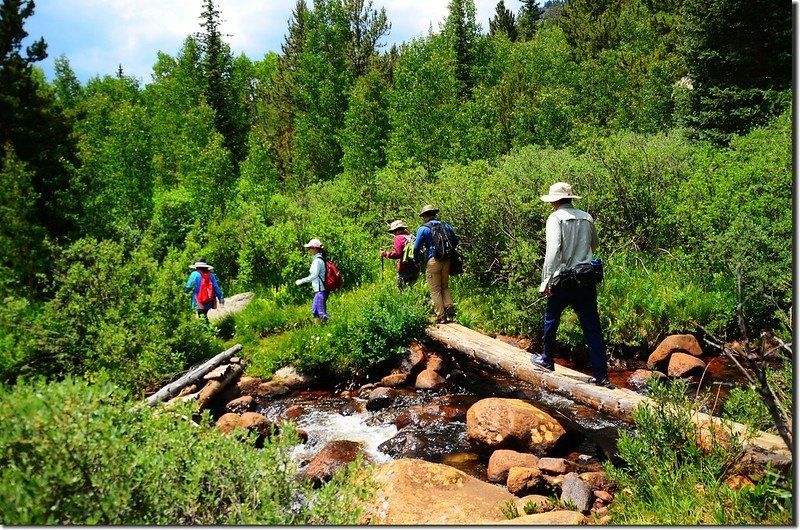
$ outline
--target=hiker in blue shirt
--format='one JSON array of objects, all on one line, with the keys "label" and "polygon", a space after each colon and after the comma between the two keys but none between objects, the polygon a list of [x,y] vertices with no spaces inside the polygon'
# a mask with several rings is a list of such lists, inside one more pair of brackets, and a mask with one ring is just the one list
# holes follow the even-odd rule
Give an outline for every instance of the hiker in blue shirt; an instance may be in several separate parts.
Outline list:
[{"label": "hiker in blue shirt", "polygon": [[[430,292],[431,299],[435,310],[437,323],[444,323],[455,318],[456,314],[449,285],[450,267],[450,259],[436,259],[435,254],[435,248],[431,226],[443,222],[435,218],[439,210],[430,205],[425,205],[420,212],[424,224],[418,228],[414,245],[414,254],[417,261],[421,261],[422,249],[425,249],[426,279]],[[458,243],[458,239],[452,227],[448,223],[443,223],[454,248]]]},{"label": "hiker in blue shirt", "polygon": [[322,252],[323,246],[319,239],[313,238],[303,247],[309,249],[312,255],[312,261],[309,270],[309,276],[296,280],[295,284],[299,286],[305,283],[311,283],[314,294],[311,310],[313,316],[316,323],[327,323],[329,316],[326,308],[326,304],[329,293],[324,286],[326,271],[326,266]]},{"label": "hiker in blue shirt", "polygon": [[[218,284],[216,276],[212,271],[214,267],[209,265],[204,258],[199,258],[195,263],[189,266],[192,271],[185,285],[185,292],[191,292],[191,307],[195,312],[198,317],[203,317],[207,318],[207,314],[210,309],[217,307],[217,302],[224,307],[224,298],[223,293]],[[205,276],[207,278],[206,285],[202,284]]]}]

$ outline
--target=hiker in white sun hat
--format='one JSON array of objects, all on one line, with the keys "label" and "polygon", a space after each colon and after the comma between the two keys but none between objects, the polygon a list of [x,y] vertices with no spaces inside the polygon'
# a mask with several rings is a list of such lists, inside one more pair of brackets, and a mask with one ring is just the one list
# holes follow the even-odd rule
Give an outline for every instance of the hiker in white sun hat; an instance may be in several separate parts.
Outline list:
[{"label": "hiker in white sun hat", "polygon": [[599,244],[593,218],[590,214],[573,206],[572,200],[582,198],[575,194],[571,185],[564,182],[558,182],[550,186],[548,194],[540,196],[541,200],[551,204],[553,210],[546,221],[546,252],[542,272],[542,281],[539,289],[547,298],[544,319],[543,346],[541,354],[535,353],[531,355],[531,363],[550,371],[554,370],[554,354],[557,332],[563,311],[570,305],[576,313],[588,345],[593,376],[589,381],[601,386],[611,387],[608,377],[605,345],[599,318],[597,302],[597,289],[599,261],[593,259],[593,252]]},{"label": "hiker in white sun hat", "polygon": [[399,291],[414,284],[418,279],[420,270],[419,264],[415,262],[413,247],[415,239],[409,232],[408,228],[402,220],[395,220],[390,225],[387,231],[394,236],[392,250],[380,250],[381,258],[385,258],[398,260],[397,271],[397,284]]},{"label": "hiker in white sun hat", "polygon": [[216,275],[212,272],[214,267],[207,263],[205,258],[198,258],[194,264],[188,265],[192,271],[185,285],[185,293],[191,293],[191,306],[198,318],[201,317],[205,318],[207,324],[207,314],[210,309],[214,309],[219,305],[224,305],[224,298],[223,293],[219,286]]},{"label": "hiker in white sun hat", "polygon": [[312,259],[308,276],[300,279],[296,280],[295,284],[299,286],[306,283],[311,283],[314,294],[311,310],[313,316],[316,323],[327,323],[329,316],[327,312],[326,304],[329,293],[325,288],[324,284],[326,272],[326,267],[322,250],[324,248],[321,242],[318,238],[313,238],[303,246],[312,254]]}]

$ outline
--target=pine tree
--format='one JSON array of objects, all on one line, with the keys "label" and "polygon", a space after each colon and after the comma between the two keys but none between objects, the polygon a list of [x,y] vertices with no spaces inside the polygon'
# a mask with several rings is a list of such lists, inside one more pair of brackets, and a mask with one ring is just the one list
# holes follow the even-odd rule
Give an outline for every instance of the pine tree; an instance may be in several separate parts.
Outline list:
[{"label": "pine tree", "polygon": [[472,72],[474,48],[479,32],[478,26],[476,22],[476,12],[474,0],[450,0],[448,6],[449,14],[445,26],[445,33],[453,48],[455,55],[455,70],[456,78],[460,84],[459,93],[462,98],[466,98],[471,93],[472,85]]},{"label": "pine tree", "polygon": [[496,13],[494,18],[489,21],[489,25],[490,35],[494,36],[500,33],[504,33],[512,42],[517,40],[517,24],[516,19],[512,11],[505,7],[504,0],[500,0],[496,6]]},{"label": "pine tree", "polygon": [[379,43],[380,38],[387,34],[391,27],[384,8],[376,12],[372,7],[372,0],[365,1],[361,0],[343,0],[343,4],[349,18],[352,41],[349,53],[356,77],[360,77],[366,74],[372,61],[381,45]]},{"label": "pine tree", "polygon": [[519,37],[523,40],[531,40],[537,29],[538,24],[545,10],[538,5],[538,0],[521,0],[523,5],[518,18]]}]

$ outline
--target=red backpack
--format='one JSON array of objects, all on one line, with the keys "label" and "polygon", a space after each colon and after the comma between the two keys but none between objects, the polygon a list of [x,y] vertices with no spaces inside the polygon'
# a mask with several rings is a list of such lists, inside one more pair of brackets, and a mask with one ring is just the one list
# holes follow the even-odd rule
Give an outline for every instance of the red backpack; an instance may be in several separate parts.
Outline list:
[{"label": "red backpack", "polygon": [[205,309],[207,305],[211,304],[215,301],[216,296],[210,272],[206,272],[198,271],[201,276],[200,286],[195,298],[200,309]]},{"label": "red backpack", "polygon": [[331,292],[340,289],[343,285],[343,279],[337,266],[331,260],[325,260],[326,273],[325,275],[324,286],[325,290]]}]

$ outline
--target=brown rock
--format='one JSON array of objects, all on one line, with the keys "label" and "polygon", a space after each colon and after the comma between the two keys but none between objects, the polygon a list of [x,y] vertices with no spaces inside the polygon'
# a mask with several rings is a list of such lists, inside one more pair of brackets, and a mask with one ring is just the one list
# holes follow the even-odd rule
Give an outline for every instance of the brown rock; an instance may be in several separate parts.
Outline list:
[{"label": "brown rock", "polygon": [[495,483],[505,483],[508,477],[508,472],[511,467],[524,467],[537,468],[540,459],[533,454],[504,449],[500,449],[493,452],[489,459],[487,467],[487,481]]},{"label": "brown rock", "polygon": [[[515,501],[519,512],[522,515],[526,515],[543,512],[549,509],[551,504],[550,500],[545,495],[532,494],[520,498]],[[532,511],[528,512],[525,509],[527,505]]]},{"label": "brown rock", "polygon": [[702,349],[696,338],[690,334],[677,334],[666,337],[648,357],[647,366],[650,370],[659,367],[667,361],[673,352],[682,352],[697,357],[702,356]]},{"label": "brown rock", "polygon": [[682,352],[676,352],[671,355],[669,362],[668,373],[669,377],[687,377],[691,375],[701,374],[704,370],[706,365],[701,359]]},{"label": "brown rock", "polygon": [[259,384],[254,394],[260,397],[267,398],[273,398],[282,396],[289,393],[290,389],[286,386],[273,381],[270,381]]},{"label": "brown rock", "polygon": [[399,395],[398,391],[394,389],[385,387],[377,387],[369,393],[365,407],[369,411],[376,411],[387,407],[391,405]]},{"label": "brown rock", "polygon": [[628,379],[628,383],[635,388],[641,388],[645,387],[651,378],[657,378],[661,379],[666,377],[664,374],[658,371],[653,371],[641,369],[638,369],[631,374]]},{"label": "brown rock", "polygon": [[456,421],[464,421],[466,418],[466,411],[464,408],[444,403],[436,402],[431,402],[421,405],[412,406],[406,409],[397,416],[395,420],[395,425],[400,429],[406,426],[411,425],[422,427]]},{"label": "brown rock", "polygon": [[588,484],[595,490],[605,489],[610,485],[610,481],[607,475],[604,471],[592,471],[579,474],[579,478]]},{"label": "brown rock", "polygon": [[275,384],[287,387],[291,389],[302,388],[306,388],[314,383],[314,378],[305,374],[299,373],[294,367],[288,366],[276,371],[272,378],[272,380]]},{"label": "brown rock", "polygon": [[393,373],[382,378],[380,384],[386,387],[397,387],[402,386],[406,384],[408,380],[408,374],[404,373]]},{"label": "brown rock", "polygon": [[331,479],[337,470],[346,466],[357,459],[359,454],[366,456],[359,443],[345,440],[338,440],[327,443],[320,452],[315,455],[306,467],[299,475],[302,480],[311,480],[316,486]]},{"label": "brown rock", "polygon": [[545,483],[543,479],[542,474],[537,468],[527,467],[513,467],[508,470],[508,474],[506,484],[508,491],[513,494],[518,496],[541,491],[542,487]]},{"label": "brown rock", "polygon": [[268,435],[272,433],[273,429],[273,425],[267,417],[255,412],[244,412],[239,418],[238,424],[240,427],[255,431],[262,435]]},{"label": "brown rock", "polygon": [[425,368],[426,356],[423,348],[420,344],[416,343],[410,346],[406,351],[406,354],[400,363],[400,371],[410,374],[415,374]]},{"label": "brown rock", "polygon": [[254,398],[249,395],[243,396],[228,402],[225,406],[225,410],[228,412],[233,412],[239,414],[246,412],[251,411],[254,405]]},{"label": "brown rock", "polygon": [[552,458],[544,457],[539,460],[538,468],[543,472],[554,474],[565,474],[573,470],[573,465],[563,458]]},{"label": "brown rock", "polygon": [[236,386],[242,395],[251,394],[255,395],[258,391],[258,386],[265,382],[262,379],[254,377],[246,376],[241,376],[236,383]]},{"label": "brown rock", "polygon": [[292,405],[286,409],[282,415],[282,418],[286,420],[291,420],[296,419],[306,414],[307,410],[301,405]]},{"label": "brown rock", "polygon": [[429,356],[426,366],[426,370],[430,370],[441,374],[445,374],[445,366],[444,361],[441,356],[434,354]]},{"label": "brown rock", "polygon": [[375,495],[365,503],[362,524],[381,525],[471,525],[479,523],[493,524],[506,520],[500,508],[515,497],[501,488],[479,480],[449,466],[412,459],[400,459],[378,466],[371,477],[378,485]]},{"label": "brown rock", "polygon": [[604,490],[595,490],[593,493],[596,498],[601,500],[606,503],[608,503],[612,502],[613,498],[613,496],[608,492]]},{"label": "brown rock", "polygon": [[728,477],[725,481],[725,484],[729,487],[734,490],[738,490],[745,487],[750,487],[754,486],[754,482],[747,477],[742,475],[736,475]]},{"label": "brown rock", "polygon": [[487,398],[476,402],[467,412],[467,439],[480,451],[488,452],[497,449],[512,449],[524,452],[545,452],[553,447],[566,432],[555,419],[545,412],[522,400],[499,398]]},{"label": "brown rock", "polygon": [[580,525],[584,523],[584,516],[578,512],[566,510],[557,510],[553,511],[521,516],[514,519],[501,521],[493,524],[512,525]]},{"label": "brown rock", "polygon": [[432,370],[426,369],[418,374],[415,384],[415,388],[420,389],[432,389],[440,387],[445,383],[445,379],[441,377],[438,373]]},{"label": "brown rock", "polygon": [[239,414],[233,413],[232,412],[224,414],[217,420],[216,425],[222,432],[226,434],[230,432],[239,425]]}]

